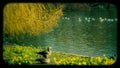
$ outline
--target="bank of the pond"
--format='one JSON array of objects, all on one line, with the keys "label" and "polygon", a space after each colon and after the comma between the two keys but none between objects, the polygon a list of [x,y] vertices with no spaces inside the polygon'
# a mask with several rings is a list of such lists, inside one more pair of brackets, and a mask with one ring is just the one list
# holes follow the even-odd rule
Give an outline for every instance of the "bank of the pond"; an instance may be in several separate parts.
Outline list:
[{"label": "bank of the pond", "polygon": [[[41,56],[36,54],[36,52],[42,51],[42,48],[40,47],[35,47],[31,45],[29,46],[12,45],[11,45],[3,45],[3,58],[6,64],[7,63],[11,65],[27,65],[25,64],[30,65],[37,65],[35,64],[39,65],[37,61],[35,61],[36,59],[41,58]],[[53,51],[50,57],[51,62],[50,63],[50,64],[55,65],[110,65],[114,63],[116,61],[113,59],[111,59],[107,58],[104,54],[104,56],[102,59],[100,56],[96,57],[86,57],[73,54],[65,53],[55,52]]]}]

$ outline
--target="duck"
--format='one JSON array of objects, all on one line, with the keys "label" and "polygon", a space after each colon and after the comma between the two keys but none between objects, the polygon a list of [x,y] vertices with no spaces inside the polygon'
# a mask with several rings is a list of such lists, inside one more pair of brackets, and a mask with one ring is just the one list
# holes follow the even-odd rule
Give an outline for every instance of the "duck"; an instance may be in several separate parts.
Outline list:
[{"label": "duck", "polygon": [[112,56],[109,58],[115,60],[115,58],[116,57]]},{"label": "duck", "polygon": [[48,47],[47,50],[36,53],[42,55],[43,57],[47,59],[48,57],[49,59],[49,55],[50,57],[52,50],[51,52],[51,47]]}]

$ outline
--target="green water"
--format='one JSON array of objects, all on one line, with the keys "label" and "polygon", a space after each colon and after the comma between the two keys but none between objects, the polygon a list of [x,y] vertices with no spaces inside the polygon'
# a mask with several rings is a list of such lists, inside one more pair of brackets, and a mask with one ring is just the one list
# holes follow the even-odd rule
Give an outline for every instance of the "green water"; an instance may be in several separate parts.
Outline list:
[{"label": "green water", "polygon": [[111,56],[117,57],[117,18],[114,16],[109,16],[112,14],[110,14],[104,10],[100,10],[96,9],[97,10],[93,9],[95,10],[90,12],[84,11],[70,11],[65,12],[63,17],[59,20],[59,27],[55,29],[50,33],[43,36],[44,38],[44,45],[47,45],[52,46],[54,52],[55,51],[70,53],[78,54],[82,55],[95,57],[96,56],[103,56],[103,54],[105,54],[110,57]]}]

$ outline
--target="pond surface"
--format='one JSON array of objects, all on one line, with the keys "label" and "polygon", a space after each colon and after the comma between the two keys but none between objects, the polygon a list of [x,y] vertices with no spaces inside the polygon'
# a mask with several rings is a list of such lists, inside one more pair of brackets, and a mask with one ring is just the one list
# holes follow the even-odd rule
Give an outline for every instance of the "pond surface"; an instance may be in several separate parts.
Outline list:
[{"label": "pond surface", "polygon": [[105,54],[110,57],[111,56],[117,57],[117,18],[115,17],[111,17],[110,18],[109,13],[102,11],[104,10],[99,11],[97,10],[95,11],[90,12],[92,13],[85,11],[74,11],[64,12],[64,14],[59,21],[59,27],[54,29],[51,33],[47,34],[42,36],[43,39],[44,37],[44,45],[47,45],[52,46],[53,50],[53,51],[62,52],[71,53],[81,55],[94,57],[99,56],[103,57],[102,56]]}]

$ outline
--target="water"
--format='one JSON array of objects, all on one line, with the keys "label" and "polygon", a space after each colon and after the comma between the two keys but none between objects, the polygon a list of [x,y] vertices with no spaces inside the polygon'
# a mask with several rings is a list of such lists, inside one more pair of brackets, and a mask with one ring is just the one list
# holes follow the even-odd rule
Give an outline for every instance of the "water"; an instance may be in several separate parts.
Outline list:
[{"label": "water", "polygon": [[75,11],[73,12],[68,12],[64,13],[63,17],[59,20],[59,27],[54,29],[53,31],[43,36],[44,38],[44,45],[47,45],[52,46],[52,50],[55,51],[60,52],[71,53],[81,55],[93,57],[100,56],[102,57],[105,53],[108,57],[112,56],[116,57],[117,55],[117,42],[116,38],[117,30],[117,19],[116,17],[112,17],[112,18],[108,16],[109,17],[102,15],[104,16],[96,15],[86,15],[87,12],[83,12]]}]

